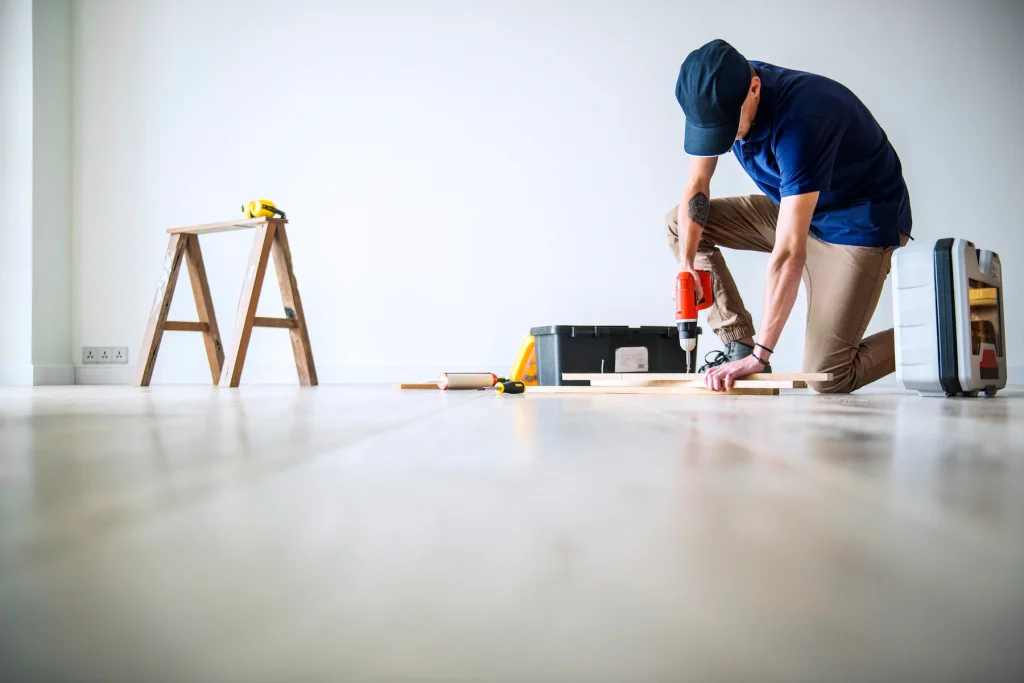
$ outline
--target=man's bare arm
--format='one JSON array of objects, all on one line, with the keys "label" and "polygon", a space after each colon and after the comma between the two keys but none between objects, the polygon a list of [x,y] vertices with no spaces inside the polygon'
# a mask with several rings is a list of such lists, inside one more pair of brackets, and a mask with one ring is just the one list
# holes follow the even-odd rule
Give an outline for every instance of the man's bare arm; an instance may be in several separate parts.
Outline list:
[{"label": "man's bare arm", "polygon": [[678,210],[679,240],[679,260],[681,269],[694,271],[693,262],[703,230],[707,223],[710,210],[710,182],[718,162],[718,157],[691,157],[686,188]]},{"label": "man's bare arm", "polygon": [[795,303],[806,258],[807,243],[811,219],[819,196],[818,191],[782,198],[776,231],[776,241],[767,268],[763,314],[757,338],[759,344],[774,349]]}]

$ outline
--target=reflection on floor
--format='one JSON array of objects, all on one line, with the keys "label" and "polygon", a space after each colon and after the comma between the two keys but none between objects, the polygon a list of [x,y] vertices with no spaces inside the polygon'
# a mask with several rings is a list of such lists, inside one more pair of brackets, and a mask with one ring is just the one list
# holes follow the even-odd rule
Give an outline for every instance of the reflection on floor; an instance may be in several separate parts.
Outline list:
[{"label": "reflection on floor", "polygon": [[876,392],[829,398],[798,391],[781,397],[501,396],[485,393],[402,392],[381,387],[247,388],[81,388],[0,390],[0,661],[7,681],[677,681],[686,680],[873,681],[1012,680],[1024,663],[1024,393],[1007,392],[996,399],[948,400]]}]

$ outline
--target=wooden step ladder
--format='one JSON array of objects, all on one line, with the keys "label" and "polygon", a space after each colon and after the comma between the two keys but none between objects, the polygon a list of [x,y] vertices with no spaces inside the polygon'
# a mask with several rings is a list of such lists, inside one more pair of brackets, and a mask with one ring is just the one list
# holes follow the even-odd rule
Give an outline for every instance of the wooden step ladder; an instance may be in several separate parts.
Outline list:
[{"label": "wooden step ladder", "polygon": [[[318,383],[307,328],[292,263],[285,227],[287,219],[262,217],[250,219],[167,229],[170,237],[163,268],[153,304],[136,370],[135,384],[139,386],[149,386],[163,334],[167,331],[202,332],[214,385],[238,388],[253,327],[288,328],[300,384],[315,387]],[[199,235],[251,228],[256,230],[236,315],[233,340],[225,357],[199,243]],[[171,321],[167,319],[183,257],[186,262],[199,318],[198,322]],[[271,251],[274,262],[285,314],[284,318],[256,317],[256,311]]]}]

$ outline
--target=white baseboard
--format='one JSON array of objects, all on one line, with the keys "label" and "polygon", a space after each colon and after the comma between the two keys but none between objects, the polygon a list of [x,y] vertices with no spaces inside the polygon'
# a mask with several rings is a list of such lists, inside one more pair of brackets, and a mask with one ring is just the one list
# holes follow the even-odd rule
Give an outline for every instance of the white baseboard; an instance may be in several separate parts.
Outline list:
[{"label": "white baseboard", "polygon": [[29,363],[4,363],[0,365],[0,386],[32,386],[33,382],[33,366]]},{"label": "white baseboard", "polygon": [[[396,366],[337,366],[317,368],[319,384],[395,384],[403,382],[429,381],[435,379],[442,370],[455,371],[479,371],[481,367]],[[89,365],[75,367],[75,383],[82,385],[129,385],[134,381],[134,366]],[[266,366],[246,366],[242,376],[242,384],[277,385],[297,385],[297,375],[294,367]],[[153,385],[208,385],[212,383],[209,373],[198,369],[175,374],[173,379],[161,378],[158,372]],[[496,373],[507,369],[508,362],[490,365]]]},{"label": "white baseboard", "polygon": [[27,364],[0,364],[0,386],[65,386],[75,384],[75,370],[72,364]]},{"label": "white baseboard", "polygon": [[61,364],[57,365],[33,365],[33,384],[36,386],[66,386],[75,384],[75,367],[71,364]]},{"label": "white baseboard", "polygon": [[133,379],[134,367],[127,365],[90,365],[86,366],[76,365],[74,369],[74,383],[78,385],[130,385]]}]

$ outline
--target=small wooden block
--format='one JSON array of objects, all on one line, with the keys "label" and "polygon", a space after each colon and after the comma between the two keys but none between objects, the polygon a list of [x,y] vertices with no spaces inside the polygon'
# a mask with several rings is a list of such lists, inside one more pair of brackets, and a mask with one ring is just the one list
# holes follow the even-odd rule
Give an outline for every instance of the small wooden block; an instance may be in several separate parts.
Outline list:
[{"label": "small wooden block", "polygon": [[298,320],[293,318],[255,317],[253,323],[254,327],[280,328],[289,329],[298,328]]},{"label": "small wooden block", "polygon": [[202,332],[207,332],[209,328],[208,324],[203,322],[181,321],[165,321],[162,326],[163,331],[179,331]]},{"label": "small wooden block", "polygon": [[441,390],[436,382],[430,383],[406,383],[400,384],[399,388],[405,390]]}]

